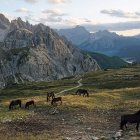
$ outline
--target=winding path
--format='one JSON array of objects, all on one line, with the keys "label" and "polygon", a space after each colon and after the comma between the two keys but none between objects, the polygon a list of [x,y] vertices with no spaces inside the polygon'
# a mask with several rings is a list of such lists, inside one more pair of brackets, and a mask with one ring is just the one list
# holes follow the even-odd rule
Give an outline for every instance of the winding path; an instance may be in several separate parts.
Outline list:
[{"label": "winding path", "polygon": [[83,84],[81,83],[82,79],[81,78],[78,82],[77,80],[78,85],[75,87],[63,90],[56,95],[64,95],[65,92],[68,91],[81,87]]}]

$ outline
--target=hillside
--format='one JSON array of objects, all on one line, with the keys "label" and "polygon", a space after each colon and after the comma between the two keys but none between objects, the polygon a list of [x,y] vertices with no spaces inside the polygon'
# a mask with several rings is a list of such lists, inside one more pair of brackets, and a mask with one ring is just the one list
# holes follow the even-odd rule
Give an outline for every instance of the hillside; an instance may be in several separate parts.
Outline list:
[{"label": "hillside", "polygon": [[[0,91],[1,102],[0,123],[1,124],[0,137],[4,139],[9,139],[13,138],[25,140],[26,139],[38,139],[57,140],[61,140],[68,137],[70,139],[74,140],[83,139],[90,140],[94,137],[99,137],[104,136],[110,140],[115,134],[119,129],[120,115],[127,113],[133,113],[139,110],[140,102],[139,89],[140,91],[140,75],[139,73],[140,69],[140,65],[135,65],[124,68],[118,69],[111,69],[107,71],[102,71],[92,72],[80,75],[76,77],[71,77],[63,79],[50,82],[29,82],[25,84],[8,87]],[[51,91],[55,91],[56,96],[62,90],[71,88],[77,86],[77,81],[82,78],[82,87],[88,90],[90,97],[85,97],[74,95],[76,90],[76,89],[66,92],[62,95],[63,103],[55,108],[51,107],[50,102],[48,104],[46,101],[46,92]],[[23,105],[21,109],[16,109],[10,112],[7,107],[11,99],[21,99],[24,106],[26,101],[33,99],[35,100],[37,107],[35,108],[31,107],[29,110],[25,110]],[[123,131],[123,139],[126,140],[135,138],[139,139],[139,133],[135,133],[135,126],[128,124],[129,131]],[[52,112],[56,109],[55,113]]]},{"label": "hillside", "polygon": [[87,52],[83,51],[83,53],[84,53],[91,56],[94,60],[95,59],[102,69],[113,68],[119,68],[127,65],[127,63],[120,58],[116,56],[111,57],[103,54],[92,52]]}]

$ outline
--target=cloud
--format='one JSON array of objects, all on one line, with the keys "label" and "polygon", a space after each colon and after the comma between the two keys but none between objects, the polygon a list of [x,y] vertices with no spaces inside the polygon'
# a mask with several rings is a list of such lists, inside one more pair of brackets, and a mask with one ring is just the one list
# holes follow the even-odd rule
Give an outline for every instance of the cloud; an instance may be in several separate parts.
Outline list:
[{"label": "cloud", "polygon": [[46,9],[48,10],[43,10],[42,13],[43,14],[41,19],[40,17],[40,21],[47,22],[61,22],[62,21],[64,16],[67,16],[67,14],[62,12],[62,11],[58,9],[50,10]]},{"label": "cloud", "polygon": [[122,31],[136,29],[140,29],[140,21],[131,21],[127,22],[123,22],[113,23],[99,24],[81,24],[84,26],[91,32],[95,32],[101,30],[117,31]]},{"label": "cloud", "polygon": [[69,25],[71,26],[84,24],[92,22],[91,20],[84,18],[69,18],[71,19],[66,19],[62,22],[64,22],[64,24]]},{"label": "cloud", "polygon": [[32,4],[37,3],[39,1],[37,0],[25,0],[25,2]]},{"label": "cloud", "polygon": [[140,12],[125,12],[121,10],[102,10],[101,13],[104,14],[114,17],[125,18],[134,18],[132,19],[136,18],[140,18]]},{"label": "cloud", "polygon": [[62,11],[58,9],[53,9],[55,10],[43,10],[42,13],[48,15],[48,16],[52,16],[57,17],[66,16],[67,14],[62,12]]},{"label": "cloud", "polygon": [[24,13],[30,13],[32,11],[27,10],[29,9],[23,8],[18,8],[20,9],[16,9],[15,12]]},{"label": "cloud", "polygon": [[59,22],[62,22],[63,21],[63,17],[67,15],[67,14],[62,12],[62,11],[57,9],[51,10],[50,10],[46,9],[48,10],[43,10],[39,16],[37,16],[29,15],[24,18],[27,20],[32,21],[36,23],[40,23],[49,24],[49,23],[53,24],[57,23],[56,24]]},{"label": "cloud", "polygon": [[62,4],[67,3],[72,2],[69,0],[48,0],[49,3],[54,4],[61,4],[64,3]]}]

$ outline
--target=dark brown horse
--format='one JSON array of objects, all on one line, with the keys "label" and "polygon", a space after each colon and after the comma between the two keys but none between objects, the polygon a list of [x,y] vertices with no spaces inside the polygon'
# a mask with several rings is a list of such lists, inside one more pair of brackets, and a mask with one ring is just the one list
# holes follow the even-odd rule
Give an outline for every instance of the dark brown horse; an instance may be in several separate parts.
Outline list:
[{"label": "dark brown horse", "polygon": [[77,95],[83,95],[83,98],[85,96],[89,97],[89,94],[87,90],[83,89],[78,89],[76,92]]},{"label": "dark brown horse", "polygon": [[136,130],[138,131],[139,130],[140,116],[140,110],[134,114],[128,114],[121,116],[121,120],[120,127],[123,131],[124,125],[126,129],[127,129],[127,128],[126,124],[129,123],[136,123]]},{"label": "dark brown horse", "polygon": [[62,105],[62,97],[56,97],[58,98],[53,98],[51,102],[51,105],[55,105],[57,102],[61,102]]},{"label": "dark brown horse", "polygon": [[26,102],[25,107],[25,109],[29,109],[29,106],[32,105],[35,107],[36,107],[35,102],[32,100],[28,102]]},{"label": "dark brown horse", "polygon": [[53,101],[53,98],[55,98],[55,96],[54,92],[47,92],[47,102],[51,101],[50,100],[51,97],[52,99]]},{"label": "dark brown horse", "polygon": [[9,106],[9,110],[13,110],[14,109],[14,105],[16,109],[16,105],[19,105],[20,109],[21,107],[21,100],[14,100],[12,101],[11,101]]}]

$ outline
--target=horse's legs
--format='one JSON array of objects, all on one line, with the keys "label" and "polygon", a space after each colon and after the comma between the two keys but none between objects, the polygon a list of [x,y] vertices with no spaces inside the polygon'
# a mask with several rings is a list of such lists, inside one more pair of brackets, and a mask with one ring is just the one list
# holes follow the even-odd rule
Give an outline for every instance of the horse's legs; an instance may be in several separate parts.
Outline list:
[{"label": "horse's legs", "polygon": [[139,131],[139,121],[136,126],[136,130]]},{"label": "horse's legs", "polygon": [[61,101],[61,106],[62,104],[62,99]]},{"label": "horse's legs", "polygon": [[124,126],[125,125],[126,130],[127,130],[127,126],[125,122]]},{"label": "horse's legs", "polygon": [[47,95],[47,103],[49,101],[49,97]]}]

